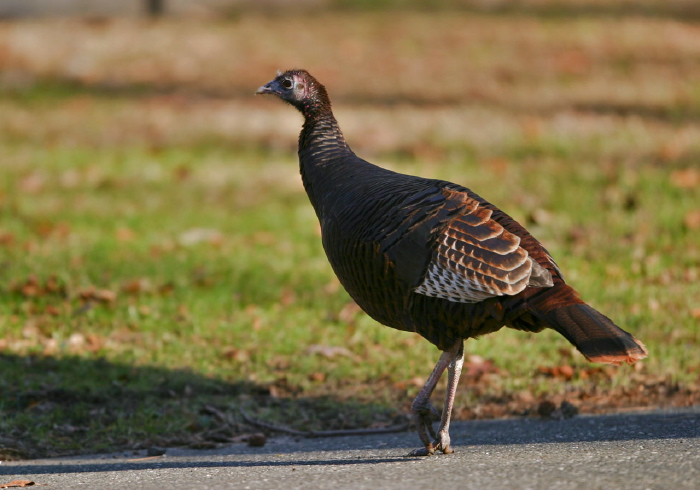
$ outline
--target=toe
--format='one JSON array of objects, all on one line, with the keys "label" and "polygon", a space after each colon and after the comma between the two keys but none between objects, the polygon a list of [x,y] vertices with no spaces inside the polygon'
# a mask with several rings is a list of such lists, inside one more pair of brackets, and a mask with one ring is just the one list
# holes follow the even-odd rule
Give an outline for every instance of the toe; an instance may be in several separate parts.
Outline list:
[{"label": "toe", "polygon": [[448,445],[448,446],[440,448],[444,454],[450,454],[454,453],[454,451],[451,446]]},{"label": "toe", "polygon": [[449,434],[443,432],[439,432],[438,438],[433,442],[433,446],[438,450],[446,454],[452,454],[454,451],[451,446],[451,442]]},{"label": "toe", "polygon": [[407,456],[414,457],[432,456],[435,452],[435,448],[431,445],[428,446],[416,449],[410,452]]}]

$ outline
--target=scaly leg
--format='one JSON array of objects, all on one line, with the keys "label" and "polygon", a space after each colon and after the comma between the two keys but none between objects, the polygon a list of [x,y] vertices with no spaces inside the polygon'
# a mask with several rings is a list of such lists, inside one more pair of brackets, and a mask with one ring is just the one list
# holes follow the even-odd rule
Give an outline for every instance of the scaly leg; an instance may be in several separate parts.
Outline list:
[{"label": "scaly leg", "polygon": [[457,388],[463,365],[464,357],[463,341],[459,341],[459,349],[454,359],[448,368],[448,385],[440,425],[438,429],[437,437],[433,444],[437,450],[441,450],[445,454],[450,454],[454,452],[450,445],[449,427]]},{"label": "scaly leg", "polygon": [[[449,350],[444,351],[425,384],[415,399],[412,405],[412,417],[417,428],[418,434],[425,447],[411,451],[410,456],[424,456],[434,454],[435,450],[440,450],[447,454],[453,452],[450,447],[449,426],[458,381],[460,376],[463,363],[463,340],[459,339]],[[433,417],[437,418],[437,411],[430,402],[430,397],[445,369],[448,369],[448,387],[440,425],[437,435],[433,429],[432,424]],[[432,443],[430,437],[434,439]]]}]

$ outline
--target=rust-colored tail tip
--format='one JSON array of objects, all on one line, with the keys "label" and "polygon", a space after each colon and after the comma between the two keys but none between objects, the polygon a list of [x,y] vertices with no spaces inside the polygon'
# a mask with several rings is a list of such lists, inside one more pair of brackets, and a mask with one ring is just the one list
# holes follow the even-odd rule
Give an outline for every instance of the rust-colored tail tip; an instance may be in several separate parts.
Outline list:
[{"label": "rust-colored tail tip", "polygon": [[648,351],[643,343],[635,338],[634,341],[636,342],[638,349],[633,349],[628,351],[624,354],[614,355],[604,355],[591,357],[587,357],[589,361],[596,363],[602,363],[616,365],[621,365],[624,361],[628,364],[632,364],[648,356]]}]

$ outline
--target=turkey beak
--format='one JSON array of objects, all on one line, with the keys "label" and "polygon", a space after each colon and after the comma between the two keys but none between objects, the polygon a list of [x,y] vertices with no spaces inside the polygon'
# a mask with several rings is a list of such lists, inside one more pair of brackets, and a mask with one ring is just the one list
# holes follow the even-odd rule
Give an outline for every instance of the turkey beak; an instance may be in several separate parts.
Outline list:
[{"label": "turkey beak", "polygon": [[276,93],[272,88],[271,86],[273,82],[271,82],[267,84],[260,87],[256,90],[255,94],[272,94]]}]

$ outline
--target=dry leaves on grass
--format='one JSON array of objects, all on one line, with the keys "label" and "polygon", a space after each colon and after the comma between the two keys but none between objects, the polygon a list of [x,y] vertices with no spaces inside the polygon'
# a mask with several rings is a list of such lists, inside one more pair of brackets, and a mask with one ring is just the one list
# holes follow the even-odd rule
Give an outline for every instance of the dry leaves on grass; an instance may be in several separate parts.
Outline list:
[{"label": "dry leaves on grass", "polygon": [[477,355],[469,355],[466,360],[463,367],[463,374],[466,378],[470,378],[476,380],[480,380],[485,375],[491,374],[498,375],[503,374],[501,370],[497,368],[493,360],[491,359],[486,359]]},{"label": "dry leaves on grass", "polygon": [[51,295],[66,296],[66,287],[54,276],[49,276],[43,283],[34,275],[30,275],[26,280],[20,283],[12,283],[10,286],[10,290],[15,293],[18,293],[27,298]]},{"label": "dry leaves on grass", "polygon": [[[613,367],[609,366],[597,366],[583,367],[574,369],[571,365],[565,364],[555,366],[541,366],[537,368],[537,374],[542,376],[561,379],[568,381],[574,378],[583,379],[595,378],[610,379],[614,376],[615,371]],[[643,369],[643,363],[638,363],[634,366],[636,371]]]},{"label": "dry leaves on grass", "polygon": [[560,366],[542,366],[538,367],[537,372],[542,375],[549,376],[547,377],[562,378],[568,381],[574,377],[574,369],[569,365],[562,365]]},{"label": "dry leaves on grass", "polygon": [[87,301],[92,300],[102,303],[112,303],[116,301],[117,297],[117,292],[107,289],[98,289],[93,286],[89,286],[79,292],[79,297],[83,300]]}]

